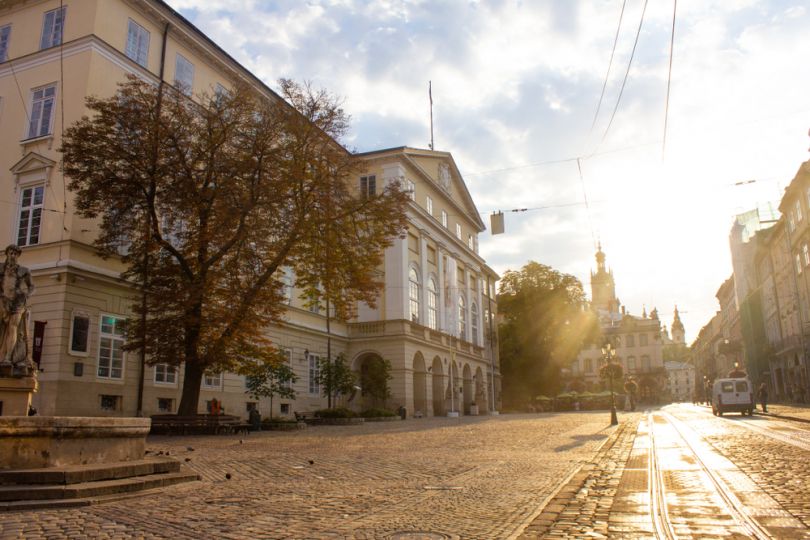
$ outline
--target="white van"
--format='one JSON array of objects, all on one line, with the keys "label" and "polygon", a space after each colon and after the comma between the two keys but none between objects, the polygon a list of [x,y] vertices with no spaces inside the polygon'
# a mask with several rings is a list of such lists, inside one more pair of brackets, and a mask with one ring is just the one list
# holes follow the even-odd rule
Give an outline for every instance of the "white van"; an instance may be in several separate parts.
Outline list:
[{"label": "white van", "polygon": [[743,415],[747,414],[751,416],[755,407],[753,388],[750,381],[746,378],[724,378],[714,380],[712,392],[712,411],[715,416],[721,416],[726,412],[739,412]]}]

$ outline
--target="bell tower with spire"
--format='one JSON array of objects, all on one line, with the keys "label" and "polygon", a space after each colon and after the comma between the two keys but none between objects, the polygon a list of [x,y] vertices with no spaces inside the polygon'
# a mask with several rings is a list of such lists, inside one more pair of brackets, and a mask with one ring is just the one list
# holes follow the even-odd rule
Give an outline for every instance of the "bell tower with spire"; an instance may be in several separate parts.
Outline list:
[{"label": "bell tower with spire", "polygon": [[612,270],[607,269],[605,262],[606,258],[605,254],[602,250],[601,241],[598,245],[598,250],[595,255],[597,264],[596,272],[591,272],[592,305],[595,311],[605,311],[609,313],[617,313],[619,309],[619,302],[615,294],[615,284]]},{"label": "bell tower with spire", "polygon": [[675,306],[674,313],[673,321],[671,327],[671,338],[674,343],[679,344],[685,344],[685,330],[683,325],[680,319],[679,312],[677,306]]}]

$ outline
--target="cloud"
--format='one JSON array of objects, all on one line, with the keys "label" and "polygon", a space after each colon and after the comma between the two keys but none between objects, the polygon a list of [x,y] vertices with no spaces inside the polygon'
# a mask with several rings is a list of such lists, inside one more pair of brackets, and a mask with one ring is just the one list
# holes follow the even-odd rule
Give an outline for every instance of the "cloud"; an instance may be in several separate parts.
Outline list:
[{"label": "cloud", "polygon": [[[807,155],[807,128],[810,123],[810,73],[802,62],[810,56],[810,12],[800,0],[709,0],[678,4],[665,162],[661,160],[673,3],[649,3],[630,75],[608,136],[601,140],[617,99],[638,26],[642,2],[628,2],[599,120],[593,132],[591,125],[607,67],[621,4],[602,0],[538,2],[319,1],[299,2],[167,0],[272,87],[280,76],[312,81],[343,97],[354,122],[349,144],[361,150],[403,145],[426,147],[429,139],[428,80],[432,81],[437,149],[452,151],[480,211],[583,203],[582,185],[576,161],[525,167],[534,163],[580,157],[591,210],[590,218],[581,205],[507,214],[507,235],[480,237],[481,252],[495,269],[518,268],[531,258],[576,275],[586,284],[593,264],[593,235],[601,238],[616,275],[619,296],[635,314],[654,305],[667,318],[676,302],[682,308],[689,340],[716,310],[715,291],[731,271],[727,240],[733,214],[777,198]],[[736,188],[732,184],[752,177],[760,182]]]}]

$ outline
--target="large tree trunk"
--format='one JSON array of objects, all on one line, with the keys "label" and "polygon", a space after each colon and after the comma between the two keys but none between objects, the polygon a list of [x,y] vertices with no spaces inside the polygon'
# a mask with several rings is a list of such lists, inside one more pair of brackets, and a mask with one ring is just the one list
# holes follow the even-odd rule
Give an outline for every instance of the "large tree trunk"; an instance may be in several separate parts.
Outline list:
[{"label": "large tree trunk", "polygon": [[179,403],[177,414],[183,416],[196,415],[197,413],[201,385],[203,374],[203,370],[197,358],[191,358],[187,357],[185,365],[183,386],[180,404]]}]

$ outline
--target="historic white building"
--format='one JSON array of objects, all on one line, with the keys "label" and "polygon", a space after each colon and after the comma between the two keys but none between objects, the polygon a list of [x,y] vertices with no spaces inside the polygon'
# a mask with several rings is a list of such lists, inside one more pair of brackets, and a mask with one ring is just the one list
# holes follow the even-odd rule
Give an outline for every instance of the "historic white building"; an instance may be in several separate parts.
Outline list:
[{"label": "historic white building", "polygon": [[668,378],[668,390],[673,401],[691,401],[695,390],[695,369],[693,365],[685,362],[668,361],[664,363]]},{"label": "historic white building", "polygon": [[[0,243],[22,246],[21,264],[31,269],[37,290],[30,300],[31,333],[39,340],[40,388],[33,401],[41,414],[78,416],[151,414],[176,411],[183,383],[183,370],[166,365],[141,365],[138,354],[123,351],[125,322],[130,316],[133,290],[120,279],[121,261],[99,258],[92,244],[98,232],[98,222],[79,218],[59,166],[62,130],[86,114],[85,99],[87,95],[110,96],[129,73],[156,84],[160,79],[196,94],[229,88],[238,81],[250,84],[269,101],[281,98],[162,0],[83,0],[77,3],[54,0],[10,0],[0,4],[0,208]],[[500,380],[492,319],[496,274],[478,254],[478,236],[485,228],[450,153],[403,148],[361,154],[368,171],[352,181],[367,195],[391,181],[405,182],[414,194],[408,213],[410,231],[385,253],[385,285],[377,310],[361,307],[357,320],[331,323],[333,354],[343,353],[358,372],[369,362],[388,359],[392,366],[390,407],[431,415],[496,409]],[[294,287],[294,275],[285,275],[287,307],[284,320],[266,331],[283,350],[297,376],[295,400],[274,399],[272,414],[281,416],[326,406],[318,383],[318,360],[326,354],[326,314],[306,307]],[[244,415],[255,406],[266,416],[271,413],[269,401],[256,402],[246,395],[244,377],[230,373],[211,373],[201,382],[200,413],[214,397],[221,401],[228,413]],[[362,396],[345,404],[358,408],[364,406]]]}]

